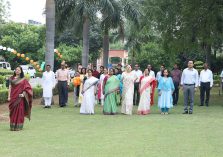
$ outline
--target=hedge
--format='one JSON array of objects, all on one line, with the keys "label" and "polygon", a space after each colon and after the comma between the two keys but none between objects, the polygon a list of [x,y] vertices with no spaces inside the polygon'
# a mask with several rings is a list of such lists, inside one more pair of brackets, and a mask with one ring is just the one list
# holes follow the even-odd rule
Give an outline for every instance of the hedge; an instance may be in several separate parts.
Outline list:
[{"label": "hedge", "polygon": [[8,96],[8,90],[6,89],[2,89],[4,90],[0,90],[0,104],[5,103],[7,102]]},{"label": "hedge", "polygon": [[[7,102],[8,96],[8,89],[2,89],[4,90],[0,90],[0,104],[5,103]],[[42,88],[36,87],[34,88],[33,89],[33,98],[36,99],[41,98],[42,96]],[[55,95],[59,94],[58,93],[58,88],[56,88],[58,87],[54,88],[53,93]],[[69,89],[70,92],[73,91],[73,85],[72,87],[70,84]]]},{"label": "hedge", "polygon": [[40,72],[36,72],[35,77],[39,77],[42,78],[42,73]]},{"label": "hedge", "polygon": [[10,75],[11,76],[15,73],[11,70],[5,69],[0,69],[0,75],[5,76],[6,75]]},{"label": "hedge", "polygon": [[0,75],[0,84],[4,84],[5,82],[5,76]]}]

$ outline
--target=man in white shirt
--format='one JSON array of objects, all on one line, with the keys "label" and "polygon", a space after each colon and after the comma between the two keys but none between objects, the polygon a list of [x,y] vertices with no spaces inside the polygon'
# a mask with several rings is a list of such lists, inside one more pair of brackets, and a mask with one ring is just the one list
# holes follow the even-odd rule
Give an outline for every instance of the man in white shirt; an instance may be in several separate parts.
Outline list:
[{"label": "man in white shirt", "polygon": [[[184,99],[184,113],[182,114],[191,114],[193,113],[194,99],[195,92],[197,89],[199,81],[198,71],[192,67],[194,66],[194,61],[188,61],[188,68],[184,69],[182,74],[181,81],[181,85],[183,89]],[[189,111],[188,113],[188,106],[190,102],[190,106]]]},{"label": "man in white shirt", "polygon": [[139,65],[137,64],[135,64],[135,70],[132,71],[137,78],[134,84],[134,92],[133,103],[134,105],[138,105],[139,103],[140,98],[139,87],[139,82],[141,75],[142,77],[142,72],[143,71],[139,70]]},{"label": "man in white shirt", "polygon": [[51,71],[51,67],[52,66],[48,65],[46,66],[46,70],[43,74],[42,79],[43,95],[44,100],[45,108],[51,108],[52,99],[53,93],[53,89],[55,86],[55,75],[53,71]]},{"label": "man in white shirt", "polygon": [[148,68],[150,72],[149,75],[150,76],[154,78],[155,78],[155,74],[153,70],[152,71],[152,66],[149,64],[148,63],[147,70]]},{"label": "man in white shirt", "polygon": [[220,75],[221,79],[221,80],[222,92],[223,90],[223,69]]},{"label": "man in white shirt", "polygon": [[200,106],[204,106],[204,101],[205,95],[206,93],[205,105],[208,106],[209,104],[210,91],[213,85],[213,75],[212,71],[208,69],[208,65],[206,62],[204,65],[204,69],[201,71],[199,80],[200,94],[200,104],[201,102]]}]

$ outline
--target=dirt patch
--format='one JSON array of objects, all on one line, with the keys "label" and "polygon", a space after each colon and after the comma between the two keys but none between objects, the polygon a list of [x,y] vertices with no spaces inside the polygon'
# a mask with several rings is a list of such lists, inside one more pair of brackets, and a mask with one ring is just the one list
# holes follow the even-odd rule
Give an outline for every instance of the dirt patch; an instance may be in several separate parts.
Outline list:
[{"label": "dirt patch", "polygon": [[3,122],[9,122],[9,117],[4,115],[0,115],[0,123]]}]

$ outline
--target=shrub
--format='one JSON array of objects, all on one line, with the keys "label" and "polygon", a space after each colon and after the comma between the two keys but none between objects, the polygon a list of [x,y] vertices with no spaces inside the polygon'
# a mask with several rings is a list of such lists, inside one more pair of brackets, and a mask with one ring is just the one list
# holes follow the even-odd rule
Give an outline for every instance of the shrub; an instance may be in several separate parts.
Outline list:
[{"label": "shrub", "polygon": [[35,76],[38,77],[42,78],[42,73],[40,72],[36,72]]},{"label": "shrub", "polygon": [[25,78],[29,81],[30,80],[30,76],[27,72],[25,75]]},{"label": "shrub", "polygon": [[[33,98],[36,99],[41,98],[43,93],[43,89],[40,87],[36,87],[32,88],[33,90]],[[8,94],[8,89],[1,89],[0,92],[0,105],[1,103],[5,103],[7,102]],[[57,85],[53,90],[53,95],[57,95],[58,94],[58,90]],[[69,86],[69,92],[72,92],[73,90],[72,82]]]},{"label": "shrub", "polygon": [[4,90],[0,90],[0,105],[2,103],[6,103],[8,98],[8,90],[6,89],[2,89]]},{"label": "shrub", "polygon": [[5,69],[0,69],[0,75],[5,76],[6,75],[10,75],[11,76],[15,73],[11,70]]},{"label": "shrub", "polygon": [[33,89],[33,97],[34,99],[41,98],[43,93],[43,89],[41,88],[36,87],[34,88]]},{"label": "shrub", "polygon": [[0,84],[4,84],[5,82],[5,76],[0,75]]}]

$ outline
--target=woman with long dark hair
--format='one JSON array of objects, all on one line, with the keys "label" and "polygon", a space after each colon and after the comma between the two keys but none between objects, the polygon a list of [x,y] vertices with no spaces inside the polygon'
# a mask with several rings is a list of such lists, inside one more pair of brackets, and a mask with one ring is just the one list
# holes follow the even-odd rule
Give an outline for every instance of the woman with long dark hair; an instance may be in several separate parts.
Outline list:
[{"label": "woman with long dark hair", "polygon": [[24,117],[27,117],[30,121],[31,110],[32,104],[32,100],[33,94],[31,86],[27,80],[25,79],[23,71],[21,67],[20,66],[16,68],[16,69],[13,76],[10,79],[9,91],[8,95],[10,118],[10,127],[11,131],[18,131],[23,129],[24,119]]}]

